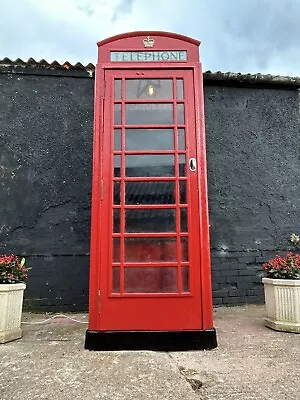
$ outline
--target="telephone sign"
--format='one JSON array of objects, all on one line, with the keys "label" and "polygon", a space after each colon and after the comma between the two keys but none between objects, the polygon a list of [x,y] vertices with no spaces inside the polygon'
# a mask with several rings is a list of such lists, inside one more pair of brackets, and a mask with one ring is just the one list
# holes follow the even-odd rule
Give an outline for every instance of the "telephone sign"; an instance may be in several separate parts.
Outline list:
[{"label": "telephone sign", "polygon": [[117,52],[113,51],[110,54],[110,61],[115,62],[166,62],[187,61],[187,51],[145,51],[137,52],[121,51]]}]

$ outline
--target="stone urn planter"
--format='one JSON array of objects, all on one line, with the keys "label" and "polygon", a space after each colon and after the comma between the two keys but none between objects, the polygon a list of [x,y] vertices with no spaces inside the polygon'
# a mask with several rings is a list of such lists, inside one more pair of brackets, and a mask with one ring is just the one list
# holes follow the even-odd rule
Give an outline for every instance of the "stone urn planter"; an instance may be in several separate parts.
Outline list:
[{"label": "stone urn planter", "polygon": [[281,279],[263,278],[262,281],[264,285],[266,310],[265,326],[278,331],[282,331],[300,333],[300,279]]},{"label": "stone urn planter", "polygon": [[23,296],[26,285],[25,283],[17,283],[13,284],[0,284],[0,343],[5,343],[22,337],[21,321],[23,300]]},{"label": "stone urn planter", "polygon": [[26,286],[24,282],[28,276],[27,272],[32,268],[25,268],[25,258],[20,259],[14,255],[0,255],[0,343],[4,343],[21,338],[22,334],[21,325],[21,321],[23,301],[23,296]]}]

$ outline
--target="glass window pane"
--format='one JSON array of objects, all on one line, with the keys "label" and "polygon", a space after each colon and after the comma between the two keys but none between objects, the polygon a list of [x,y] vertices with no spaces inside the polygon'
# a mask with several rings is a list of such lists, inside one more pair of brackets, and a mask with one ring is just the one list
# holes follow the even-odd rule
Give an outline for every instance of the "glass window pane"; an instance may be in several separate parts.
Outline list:
[{"label": "glass window pane", "polygon": [[127,293],[178,293],[177,284],[177,267],[126,267],[124,273],[124,291]]},{"label": "glass window pane", "polygon": [[112,270],[112,293],[120,293],[120,267],[113,267]]},{"label": "glass window pane", "polygon": [[166,125],[173,124],[173,104],[147,103],[142,104],[126,104],[125,109],[126,124],[130,125],[159,124]]},{"label": "glass window pane", "polygon": [[114,129],[114,150],[116,151],[120,151],[121,149],[121,129]]},{"label": "glass window pane", "polygon": [[181,150],[185,150],[185,130],[183,129],[178,129],[178,149]]},{"label": "glass window pane", "polygon": [[177,112],[178,124],[184,124],[184,105],[182,104],[177,104]]},{"label": "glass window pane", "polygon": [[114,92],[115,100],[120,100],[121,98],[121,94],[122,80],[120,79],[116,79],[115,81]]},{"label": "glass window pane", "polygon": [[125,262],[160,262],[164,261],[168,262],[177,261],[176,248],[176,238],[125,238]]},{"label": "glass window pane", "polygon": [[186,188],[186,181],[181,181],[179,182],[180,194],[180,202],[181,204],[185,204],[187,203]]},{"label": "glass window pane", "polygon": [[121,170],[121,156],[119,155],[114,155],[114,176],[116,177],[120,177],[121,175],[120,176]]},{"label": "glass window pane", "polygon": [[126,150],[174,150],[174,134],[173,129],[126,129],[125,134]]},{"label": "glass window pane", "polygon": [[121,104],[115,104],[114,107],[114,124],[116,125],[120,125],[121,123]]},{"label": "glass window pane", "polygon": [[113,213],[113,232],[116,233],[120,233],[120,210],[114,210]]},{"label": "glass window pane", "polygon": [[178,79],[176,80],[177,90],[177,99],[179,100],[183,100],[183,79]]},{"label": "glass window pane", "polygon": [[190,292],[189,281],[189,267],[187,266],[183,266],[181,272],[182,270],[182,291],[185,292]]},{"label": "glass window pane", "polygon": [[186,176],[186,161],[185,156],[186,155],[182,154],[178,156],[179,164],[179,176]]},{"label": "glass window pane", "polygon": [[188,237],[181,237],[181,261],[186,262],[188,261]]},{"label": "glass window pane", "polygon": [[114,203],[116,205],[120,205],[120,186],[121,188],[120,182],[115,182],[113,183],[114,187],[113,193]]},{"label": "glass window pane", "polygon": [[187,214],[187,210],[186,208],[182,208],[180,211],[181,228],[181,232],[188,232],[188,225]]},{"label": "glass window pane", "polygon": [[120,262],[120,238],[113,238],[113,262],[118,263],[116,262]]},{"label": "glass window pane", "polygon": [[174,155],[130,155],[126,156],[125,175],[128,177],[161,177],[159,176],[168,177],[172,177],[175,175],[174,162]]},{"label": "glass window pane", "polygon": [[176,232],[175,225],[175,209],[164,209],[160,210],[156,209],[136,209],[134,210],[126,210],[125,231],[130,233],[137,232]]},{"label": "glass window pane", "polygon": [[149,204],[175,204],[175,182],[126,182],[125,191],[125,203],[130,205]]},{"label": "glass window pane", "polygon": [[173,94],[172,79],[159,79],[155,80],[147,79],[126,79],[126,99],[173,99]]}]

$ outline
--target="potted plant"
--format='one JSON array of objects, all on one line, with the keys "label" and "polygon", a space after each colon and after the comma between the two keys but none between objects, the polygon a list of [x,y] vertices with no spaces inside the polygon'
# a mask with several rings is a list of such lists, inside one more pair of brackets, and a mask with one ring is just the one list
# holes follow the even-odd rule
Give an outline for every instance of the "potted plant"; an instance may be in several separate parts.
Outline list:
[{"label": "potted plant", "polygon": [[26,287],[24,282],[28,276],[27,272],[30,268],[25,268],[25,258],[20,259],[14,255],[0,255],[0,343],[5,343],[22,337],[21,320],[23,300],[23,294]]},{"label": "potted plant", "polygon": [[[288,252],[285,258],[278,255],[263,265],[264,272],[265,276],[262,280],[264,285],[266,309],[267,316],[265,320],[265,325],[275,330],[289,332],[300,333],[300,254],[291,252]],[[290,240],[295,246],[300,242],[300,238],[297,234],[292,234]]]}]

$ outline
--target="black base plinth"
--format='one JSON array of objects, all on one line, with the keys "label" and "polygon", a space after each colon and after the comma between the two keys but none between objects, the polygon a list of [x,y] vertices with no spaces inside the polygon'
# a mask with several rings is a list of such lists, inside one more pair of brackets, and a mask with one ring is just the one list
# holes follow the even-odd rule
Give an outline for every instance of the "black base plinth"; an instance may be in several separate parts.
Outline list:
[{"label": "black base plinth", "polygon": [[127,350],[144,350],[167,351],[178,351],[197,350],[212,349],[217,347],[216,329],[211,329],[207,330],[175,331],[98,331],[86,330],[85,349],[100,351]]}]

